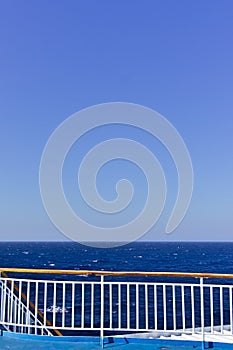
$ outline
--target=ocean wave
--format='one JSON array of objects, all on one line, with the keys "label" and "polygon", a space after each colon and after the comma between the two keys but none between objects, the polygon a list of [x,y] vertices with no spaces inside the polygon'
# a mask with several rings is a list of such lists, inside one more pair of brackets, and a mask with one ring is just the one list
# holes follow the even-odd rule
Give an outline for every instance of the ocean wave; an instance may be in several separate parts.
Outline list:
[{"label": "ocean wave", "polygon": [[45,310],[49,313],[64,313],[62,312],[68,313],[68,310],[65,308],[63,308],[59,306],[54,306],[54,305],[49,307]]}]

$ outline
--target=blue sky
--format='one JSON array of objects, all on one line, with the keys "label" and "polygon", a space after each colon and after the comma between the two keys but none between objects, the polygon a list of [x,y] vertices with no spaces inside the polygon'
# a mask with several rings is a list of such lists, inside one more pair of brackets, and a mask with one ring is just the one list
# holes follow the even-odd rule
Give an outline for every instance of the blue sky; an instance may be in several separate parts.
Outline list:
[{"label": "blue sky", "polygon": [[[113,101],[132,102],[150,107],[162,114],[174,125],[183,137],[190,152],[195,172],[195,185],[191,206],[183,222],[171,236],[165,236],[163,230],[174,196],[176,183],[169,180],[170,197],[165,212],[157,227],[143,238],[150,240],[232,240],[233,226],[233,188],[232,184],[233,174],[232,152],[233,146],[233,50],[232,42],[233,32],[233,4],[231,0],[211,1],[156,0],[138,1],[92,1],[62,0],[19,1],[14,0],[0,3],[0,70],[1,166],[0,178],[1,194],[0,240],[62,240],[66,238],[51,224],[41,202],[38,177],[41,154],[50,135],[61,122],[78,110],[96,104]],[[68,192],[71,188],[68,172],[65,186]],[[169,173],[174,171],[173,166],[165,162]],[[73,165],[71,156],[67,169]],[[143,136],[146,143],[150,140]]]}]

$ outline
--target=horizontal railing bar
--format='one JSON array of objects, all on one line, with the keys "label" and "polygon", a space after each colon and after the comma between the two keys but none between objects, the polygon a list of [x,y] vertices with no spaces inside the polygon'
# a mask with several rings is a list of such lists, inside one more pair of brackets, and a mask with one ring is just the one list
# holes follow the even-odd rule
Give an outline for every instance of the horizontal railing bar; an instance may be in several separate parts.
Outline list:
[{"label": "horizontal railing bar", "polygon": [[[118,327],[120,328],[114,327],[110,327],[106,326],[108,327],[104,327],[104,330],[117,331],[149,332],[161,333],[165,334],[166,333],[190,334],[191,331],[192,333],[192,329],[189,328],[185,329],[179,328],[181,329],[159,329],[149,328],[141,327],[143,328],[137,327],[139,328],[133,327]],[[57,326],[56,329],[60,330],[85,331],[99,331],[102,329],[99,327],[82,327],[76,326],[72,328],[67,326],[68,327]],[[52,326],[46,327],[46,328],[40,325],[27,325],[20,323],[21,324],[16,323],[4,322],[5,325],[22,327],[34,329],[36,328],[44,330],[48,329],[49,330],[56,330],[54,329],[56,328]],[[229,334],[222,334],[217,330],[221,327],[219,326],[214,326],[214,331],[218,332],[216,333],[211,333],[207,330],[205,334],[209,334],[223,337],[224,336],[228,336],[229,338]],[[201,334],[203,328],[199,327],[195,327],[196,334]],[[208,326],[204,328],[210,328]]]},{"label": "horizontal railing bar", "polygon": [[[106,281],[105,280],[104,285],[122,285],[126,286],[129,285],[133,286],[137,285],[142,286],[151,286],[151,287],[155,285],[157,286],[182,287],[182,286],[187,287],[200,287],[200,286],[199,282],[195,283],[180,283],[174,282],[176,283],[168,282],[148,282],[120,281],[119,282],[115,281]],[[95,285],[99,286],[100,285],[100,281],[75,281],[63,280],[65,281],[41,280],[20,278],[8,277],[2,277],[1,280],[4,280],[18,282],[36,282],[44,284],[46,283],[59,285],[63,285],[64,283],[68,285],[73,285],[71,284],[80,285],[82,284],[87,285]],[[233,285],[223,284],[204,284],[204,288],[220,288],[218,287],[227,288],[233,288]]]},{"label": "horizontal railing bar", "polygon": [[[93,281],[91,280],[87,281],[79,280],[81,281],[65,280],[60,281],[48,280],[42,280],[21,278],[7,277],[2,277],[1,280],[4,281],[4,280],[18,282],[26,282],[24,283],[30,282],[34,283],[36,282],[44,284],[46,283],[59,285],[63,285],[64,283],[70,285],[74,283],[75,285],[77,284],[94,285],[100,285],[100,281]],[[174,282],[176,283],[167,282],[169,283],[163,282],[153,282],[131,281],[103,281],[104,285],[140,285],[145,286],[143,285],[153,286],[154,284],[162,286],[162,285],[171,286],[175,285],[176,286],[201,286],[198,282],[194,284],[192,283],[182,283]],[[232,285],[221,285],[221,286],[228,287],[232,287]],[[219,284],[211,284],[211,286],[220,286]],[[206,283],[205,286],[209,286]]]},{"label": "horizontal railing bar", "polygon": [[204,278],[214,278],[233,279],[233,274],[227,274],[205,273],[180,272],[156,272],[144,271],[146,272],[138,271],[109,271],[87,270],[60,270],[56,269],[52,270],[48,269],[14,268],[0,268],[0,272],[10,272],[21,273],[44,274],[79,275],[113,276],[144,276],[167,277],[181,277]]},{"label": "horizontal railing bar", "polygon": [[[4,280],[18,282],[23,282],[28,283],[26,282],[31,282],[35,283],[36,282],[44,284],[46,283],[50,284],[63,285],[64,283],[69,284],[71,285],[72,283],[77,284],[85,284],[89,285],[91,284],[96,285],[100,285],[100,281],[91,281],[93,280],[88,281],[84,281],[82,280],[78,281],[70,280],[60,280],[58,281],[45,279],[41,280],[34,279],[20,278],[9,277],[5,278],[6,277],[0,277],[0,280]],[[107,281],[106,283],[108,283]]]},{"label": "horizontal railing bar", "polygon": [[97,331],[101,329],[100,327],[93,327],[95,328],[88,327],[74,326],[76,327],[72,328],[68,326],[63,327],[61,326],[46,326],[46,327],[42,325],[33,325],[31,324],[27,325],[23,323],[22,323],[4,322],[4,325],[22,327],[34,329],[51,330],[70,330],[74,331],[87,330],[92,331],[90,330]]}]

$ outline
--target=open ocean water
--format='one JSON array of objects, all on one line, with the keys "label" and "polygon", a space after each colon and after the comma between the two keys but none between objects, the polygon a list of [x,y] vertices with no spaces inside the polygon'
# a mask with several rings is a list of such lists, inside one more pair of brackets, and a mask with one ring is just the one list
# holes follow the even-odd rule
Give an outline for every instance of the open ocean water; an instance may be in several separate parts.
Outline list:
[{"label": "open ocean water", "polygon": [[138,242],[115,248],[103,249],[93,248],[73,242],[28,242],[12,243],[5,242],[0,244],[0,267],[44,268],[55,269],[99,270],[122,271],[164,271],[197,272],[228,273],[233,273],[233,243],[172,243]]},{"label": "open ocean water", "polygon": [[[187,272],[233,273],[233,243],[172,243],[138,242],[116,248],[104,249],[93,248],[73,242],[21,242],[19,243],[5,242],[0,244],[0,267],[31,268],[57,269],[94,270],[123,271],[162,271]],[[9,342],[4,336],[0,341],[0,349],[35,349],[35,343],[27,341],[27,348],[24,341],[10,340]],[[87,344],[80,345],[73,345],[68,349],[98,349],[93,345],[89,348]],[[36,348],[46,349],[50,350],[50,347],[45,344],[36,344]],[[147,348],[160,349],[164,347],[147,346]],[[62,349],[62,343],[55,348]],[[163,349],[174,349],[170,346]],[[134,350],[138,349],[135,345]]]}]

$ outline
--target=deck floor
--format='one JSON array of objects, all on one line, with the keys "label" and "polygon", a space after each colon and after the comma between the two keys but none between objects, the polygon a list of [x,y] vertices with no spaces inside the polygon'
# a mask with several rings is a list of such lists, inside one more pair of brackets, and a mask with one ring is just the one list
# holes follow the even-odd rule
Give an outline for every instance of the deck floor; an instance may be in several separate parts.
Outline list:
[{"label": "deck floor", "polygon": [[[122,336],[114,337],[111,342],[107,337],[105,340],[104,349],[127,350],[156,350],[195,349],[213,349],[218,350],[229,349],[233,349],[233,336],[226,333],[222,335],[217,334],[205,336],[205,345],[203,348],[202,337],[201,333],[193,335],[189,334],[183,334],[177,335],[171,334],[163,335],[156,333],[152,333]],[[22,339],[18,336],[4,335],[0,337],[0,349],[3,350],[56,350],[100,350],[101,346],[98,341],[90,339],[89,341],[82,341],[82,339],[73,341],[64,341],[59,337],[61,339],[55,339],[52,337],[42,339],[35,336],[31,339],[29,337]]]},{"label": "deck floor", "polygon": [[[200,333],[192,334],[192,331],[184,333],[180,332],[181,333],[171,333],[151,332],[147,333],[131,334],[127,335],[127,339],[135,339],[135,338],[143,340],[144,339],[155,339],[162,340],[179,341],[202,342],[203,342],[203,335]],[[233,346],[233,336],[231,332],[227,330],[223,330],[222,332],[218,331],[216,331],[212,334],[205,333],[204,338],[204,342],[215,343],[232,344],[232,348]],[[117,336],[117,338],[122,338],[125,336]]]}]

